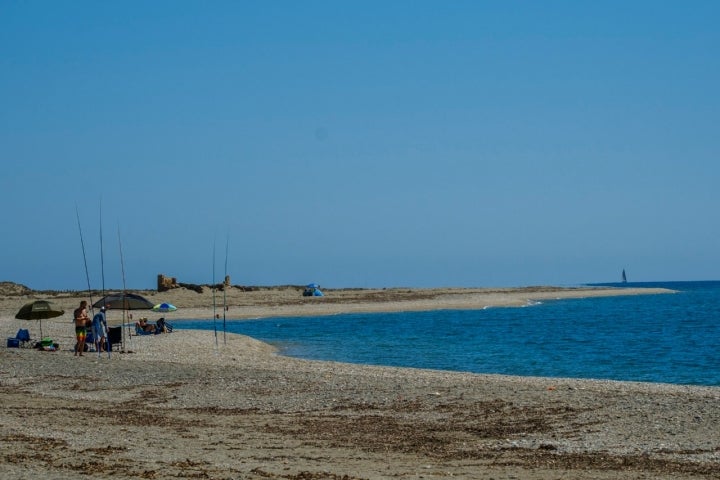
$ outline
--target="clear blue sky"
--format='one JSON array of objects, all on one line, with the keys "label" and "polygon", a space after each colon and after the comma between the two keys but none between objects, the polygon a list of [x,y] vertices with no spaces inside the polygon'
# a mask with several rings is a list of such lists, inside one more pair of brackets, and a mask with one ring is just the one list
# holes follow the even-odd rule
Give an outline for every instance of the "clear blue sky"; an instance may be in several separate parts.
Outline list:
[{"label": "clear blue sky", "polygon": [[159,272],[192,284],[212,282],[214,247],[216,282],[224,275],[225,247],[233,285],[319,284],[328,287],[512,286],[617,281],[624,267],[631,281],[720,279],[719,220],[720,154],[720,2],[578,1],[116,1],[0,1],[0,198],[4,204],[0,240],[0,280],[15,281],[36,289],[83,289],[86,281],[76,210],[80,216],[92,288],[101,287],[101,230],[106,288],[122,288],[122,265],[127,288],[153,288]]}]

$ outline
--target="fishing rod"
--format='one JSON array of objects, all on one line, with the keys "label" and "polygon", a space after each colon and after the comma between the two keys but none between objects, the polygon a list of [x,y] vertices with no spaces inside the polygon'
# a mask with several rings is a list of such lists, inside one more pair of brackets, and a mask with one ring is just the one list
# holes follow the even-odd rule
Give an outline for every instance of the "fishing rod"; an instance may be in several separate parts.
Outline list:
[{"label": "fishing rod", "polygon": [[228,253],[229,235],[226,239],[225,260],[225,266],[223,288],[223,334],[224,344],[227,345],[226,336],[226,320],[227,304],[226,293],[230,283],[228,280],[227,271],[228,257]]},{"label": "fishing rod", "polygon": [[[103,300],[105,297],[105,288],[104,265],[103,235],[102,223],[102,200],[100,200],[100,216],[99,220],[100,242],[101,269],[102,289],[101,291]],[[101,327],[105,329],[105,336],[108,358],[111,358],[112,347],[109,334],[109,329],[107,325],[107,313],[106,309],[104,314],[105,320],[105,325]],[[100,356],[100,350],[102,346],[98,341],[98,356]]]},{"label": "fishing rod", "polygon": [[93,305],[89,274],[87,263],[85,246],[82,231],[79,214],[77,203],[76,204],[76,215],[79,232],[84,263],[87,285],[88,293],[90,300],[91,310],[94,314],[94,309]]},{"label": "fishing rod", "polygon": [[100,237],[100,244],[101,266],[101,277],[102,283],[101,287],[102,287],[101,293],[103,298],[105,297],[105,288],[104,265],[104,261],[103,240],[102,217],[102,201],[100,201],[100,219],[99,223]]},{"label": "fishing rod", "polygon": [[[92,293],[90,283],[89,272],[87,262],[85,246],[82,231],[79,214],[77,203],[76,204],[76,215],[80,238],[86,277],[87,284],[88,294],[90,301],[91,310],[94,316],[94,310],[92,297]],[[77,351],[79,346],[76,342],[75,349],[75,353],[83,353]],[[42,330],[40,333],[42,339]]]},{"label": "fishing rod", "polygon": [[213,320],[214,330],[215,342],[216,350],[218,347],[217,323],[216,321],[217,317],[216,310],[216,296],[215,273],[215,261],[216,243],[214,239],[213,246],[213,256],[212,279],[212,287],[213,309]]},{"label": "fishing rod", "polygon": [[[123,289],[123,303],[127,302],[126,294],[126,283],[122,245],[119,224],[118,226],[118,237],[120,257]],[[122,319],[122,323],[125,324],[125,314],[125,305],[123,305],[122,312],[123,310]],[[124,339],[124,335],[122,335],[122,347],[124,352],[125,344]],[[128,324],[128,329],[130,328]]]}]

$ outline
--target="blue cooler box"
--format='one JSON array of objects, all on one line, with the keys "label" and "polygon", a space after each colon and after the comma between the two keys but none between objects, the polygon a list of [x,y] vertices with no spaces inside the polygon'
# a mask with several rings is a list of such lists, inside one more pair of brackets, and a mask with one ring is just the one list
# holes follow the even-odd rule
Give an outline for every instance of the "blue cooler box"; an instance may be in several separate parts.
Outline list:
[{"label": "blue cooler box", "polygon": [[20,341],[16,338],[8,338],[7,341],[7,348],[19,348],[20,346]]}]

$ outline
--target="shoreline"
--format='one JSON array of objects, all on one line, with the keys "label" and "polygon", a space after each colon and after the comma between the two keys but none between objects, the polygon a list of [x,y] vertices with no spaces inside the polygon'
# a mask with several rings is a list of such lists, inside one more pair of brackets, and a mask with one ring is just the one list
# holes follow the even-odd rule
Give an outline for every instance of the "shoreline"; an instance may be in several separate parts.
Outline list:
[{"label": "shoreline", "polygon": [[[212,291],[199,294],[183,288],[166,292],[134,291],[155,303],[167,302],[179,305],[191,305],[169,313],[159,313],[143,310],[121,312],[109,310],[107,316],[108,326],[123,326],[125,339],[143,338],[135,335],[133,325],[142,315],[152,323],[162,316],[172,323],[181,323],[187,321],[212,321],[216,315],[226,314],[226,321],[313,316],[320,317],[358,313],[391,313],[448,310],[468,310],[521,307],[544,301],[611,296],[672,294],[676,291],[662,288],[625,288],[586,286],[579,287],[543,287],[514,288],[382,289],[345,289],[331,292],[327,297],[300,297],[301,289],[290,287],[261,289],[228,296],[228,312],[223,312],[223,308],[212,308]],[[71,311],[80,301],[87,298],[82,291],[53,292],[54,298],[40,295],[0,296],[0,334],[10,338],[20,328],[30,329],[33,342],[39,340],[39,326],[42,325],[43,336],[51,338],[60,346],[59,350],[68,351],[75,342]],[[38,322],[14,319],[12,313],[18,305],[40,298],[52,300],[56,305],[64,307],[65,312],[62,316]],[[282,356],[274,346],[250,337],[242,336],[264,345],[263,351]],[[496,375],[491,373],[446,370],[452,373],[464,373],[476,375]],[[624,380],[583,379],[578,380],[623,382]],[[562,378],[558,377],[527,377],[532,378]],[[193,329],[180,329],[192,333]],[[658,383],[662,385],[677,385],[669,383]],[[209,329],[197,332],[213,332]],[[198,351],[193,358],[201,356]],[[393,367],[387,368],[415,368],[411,367]]]},{"label": "shoreline", "polygon": [[[675,291],[663,288],[569,287],[537,286],[514,288],[363,289],[328,290],[325,297],[303,297],[301,287],[283,287],[263,288],[251,291],[229,288],[224,297],[226,307],[217,305],[217,295],[207,288],[201,293],[183,288],[161,292],[142,290],[127,290],[127,293],[139,294],[154,304],[165,302],[177,306],[178,310],[166,314],[148,310],[135,310],[121,311],[110,309],[106,315],[108,326],[132,325],[141,317],[147,318],[149,323],[155,323],[161,316],[169,322],[189,320],[209,320],[224,318],[231,321],[271,318],[314,316],[318,317],[357,313],[389,313],[452,310],[477,310],[489,308],[519,307],[543,301],[611,296],[675,294]],[[3,295],[0,290],[0,336],[11,337],[21,328],[29,329],[33,340],[40,340],[40,333],[63,345],[73,345],[75,341],[72,313],[82,300],[87,300],[90,306],[100,301],[99,297],[89,297],[86,292],[72,291]],[[51,301],[55,306],[64,310],[64,314],[54,318],[37,321],[18,320],[13,317],[20,307],[26,303],[41,299]],[[91,317],[97,309],[89,308]]]},{"label": "shoreline", "polygon": [[[318,316],[342,313],[357,313],[443,310],[447,309],[468,310],[492,307],[520,306],[535,301],[605,296],[668,294],[676,292],[665,288],[573,287],[536,286],[532,287],[502,288],[354,289],[326,290],[326,297],[302,297],[300,287],[286,287],[264,288],[248,291],[231,286],[224,294],[228,309],[227,313],[234,315],[233,319],[256,318],[279,316]],[[213,313],[222,313],[223,292],[217,293],[214,300],[212,290],[206,287],[202,293],[182,288],[162,292],[143,290],[127,290],[127,292],[140,294],[154,304],[165,302],[178,306],[178,311],[166,314],[143,311],[142,316],[157,318],[163,316],[169,318],[192,315],[194,319],[213,318]],[[70,321],[72,312],[82,300],[88,300],[91,304],[100,300],[100,296],[90,297],[86,292],[78,291],[50,292],[32,292],[28,294],[3,295],[0,290],[0,318],[12,318],[22,304],[38,299],[50,300],[66,312],[57,319]],[[117,311],[110,310],[107,320],[118,321]]]},{"label": "shoreline", "polygon": [[[128,353],[113,352],[111,358],[89,354],[73,358],[70,316],[43,321],[43,329],[60,341],[60,352],[43,352],[30,349],[0,349],[0,437],[4,446],[0,459],[2,478],[74,478],[80,473],[102,478],[174,478],[181,476],[208,478],[348,479],[385,478],[511,478],[531,480],[550,478],[609,479],[712,479],[720,469],[720,388],[635,382],[493,375],[302,360],[278,355],[270,345],[240,334],[230,334],[216,346],[212,331],[180,330],[167,334],[128,338]],[[504,306],[540,299],[619,294],[615,291],[539,289],[457,289],[348,292],[330,302],[301,299],[294,290],[233,297],[229,312],[331,314],[339,310],[394,311],[453,305],[482,307],[487,301],[502,301]],[[26,299],[0,298],[0,333],[14,335],[18,322],[35,331],[38,323],[16,320],[10,315]],[[211,297],[195,294],[174,315],[197,312],[212,320]],[[80,297],[67,296],[57,300],[73,307]],[[152,297],[175,303],[165,293]]]}]

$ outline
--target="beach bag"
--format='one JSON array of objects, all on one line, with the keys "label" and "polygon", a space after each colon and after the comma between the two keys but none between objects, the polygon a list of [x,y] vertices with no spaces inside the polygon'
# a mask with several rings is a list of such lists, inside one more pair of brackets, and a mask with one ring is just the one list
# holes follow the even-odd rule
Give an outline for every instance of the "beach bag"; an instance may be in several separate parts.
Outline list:
[{"label": "beach bag", "polygon": [[42,341],[37,342],[36,347],[37,348],[44,351],[53,351],[58,350],[59,346],[53,342],[52,338],[48,337],[45,337],[40,340]]}]

